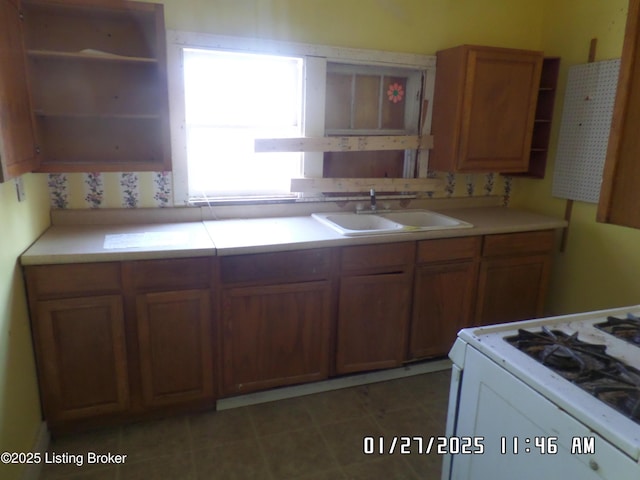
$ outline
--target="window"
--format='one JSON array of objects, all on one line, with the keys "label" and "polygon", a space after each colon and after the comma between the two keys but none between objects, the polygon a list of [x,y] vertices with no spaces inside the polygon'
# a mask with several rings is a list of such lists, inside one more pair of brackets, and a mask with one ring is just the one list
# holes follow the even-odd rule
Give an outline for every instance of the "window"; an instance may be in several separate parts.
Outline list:
[{"label": "window", "polygon": [[327,63],[327,70],[325,126],[327,134],[388,134],[409,135],[418,133],[419,103],[422,84],[421,71],[416,70],[375,66],[368,66],[334,63]]},{"label": "window", "polygon": [[290,196],[289,187],[291,177],[301,176],[301,153],[254,153],[254,138],[300,137],[302,133],[302,58],[226,52],[198,49],[184,49],[185,122],[186,126],[188,165],[188,189],[191,198],[221,198]]},{"label": "window", "polygon": [[[168,62],[172,136],[174,203],[178,205],[223,200],[297,199],[299,194],[290,192],[290,180],[297,177],[316,178],[347,175],[342,167],[336,169],[335,165],[372,162],[376,155],[376,167],[370,171],[377,176],[415,176],[415,152],[395,152],[392,159],[386,152],[368,153],[363,161],[348,155],[327,155],[320,152],[290,153],[254,153],[254,138],[319,137],[327,135],[396,135],[417,133],[418,117],[423,115],[429,125],[435,66],[435,56],[382,52],[181,32],[168,30]],[[345,107],[335,99],[344,94],[351,94],[349,116],[356,122],[331,126],[336,118],[335,106]],[[375,97],[366,97],[364,104],[378,106],[363,118],[359,109],[360,85],[367,92],[375,92]],[[395,102],[387,102],[389,85],[401,86]],[[353,86],[348,88],[335,87],[347,83]],[[426,177],[426,164],[419,174]],[[380,169],[380,161],[386,162],[384,168]],[[421,113],[421,105],[429,108]]]},{"label": "window", "polygon": [[[325,135],[418,135],[421,90],[423,82],[421,70],[380,66],[367,66],[337,63],[327,63],[325,122]],[[324,153],[323,170],[323,177],[340,178],[413,177],[416,163],[416,150],[401,151],[386,150],[384,151],[328,152]]]}]

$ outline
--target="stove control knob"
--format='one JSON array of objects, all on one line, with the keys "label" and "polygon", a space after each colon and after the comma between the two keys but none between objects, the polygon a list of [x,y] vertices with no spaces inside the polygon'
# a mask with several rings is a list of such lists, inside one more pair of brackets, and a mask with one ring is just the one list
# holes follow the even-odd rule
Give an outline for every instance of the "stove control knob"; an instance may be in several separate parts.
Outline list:
[{"label": "stove control knob", "polygon": [[599,469],[599,465],[598,464],[595,460],[591,459],[589,461],[589,465],[592,470],[596,471]]}]

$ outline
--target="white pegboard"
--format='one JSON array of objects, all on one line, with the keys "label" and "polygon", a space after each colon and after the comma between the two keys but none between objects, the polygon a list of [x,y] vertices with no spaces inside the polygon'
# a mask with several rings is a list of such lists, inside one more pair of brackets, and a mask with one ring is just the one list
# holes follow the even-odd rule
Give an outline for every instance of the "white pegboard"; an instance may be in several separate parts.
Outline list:
[{"label": "white pegboard", "polygon": [[553,196],[592,203],[598,202],[618,80],[620,58],[574,66],[569,69],[553,177]]}]

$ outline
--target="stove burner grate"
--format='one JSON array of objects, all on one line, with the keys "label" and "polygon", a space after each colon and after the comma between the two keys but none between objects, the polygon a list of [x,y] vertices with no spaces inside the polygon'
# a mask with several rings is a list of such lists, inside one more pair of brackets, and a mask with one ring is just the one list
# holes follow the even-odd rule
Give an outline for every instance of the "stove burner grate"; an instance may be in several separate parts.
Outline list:
[{"label": "stove burner grate", "polygon": [[633,420],[640,424],[640,371],[607,354],[605,345],[593,344],[579,340],[577,332],[570,335],[558,330],[551,330],[543,326],[540,332],[535,332],[519,329],[517,335],[505,337],[506,341],[571,382]]},{"label": "stove burner grate", "polygon": [[542,327],[542,331],[538,333],[520,329],[516,336],[506,338],[507,341],[544,364],[549,366],[560,373],[566,378],[575,379],[585,372],[602,369],[607,366],[609,359],[605,352],[607,347],[603,345],[592,344],[579,340],[576,332],[570,335],[558,330],[552,330]]},{"label": "stove burner grate", "polygon": [[599,323],[593,325],[597,328],[616,337],[626,341],[632,344],[640,347],[640,317],[632,314],[628,313],[626,318],[621,319],[613,316],[608,316],[606,322]]}]

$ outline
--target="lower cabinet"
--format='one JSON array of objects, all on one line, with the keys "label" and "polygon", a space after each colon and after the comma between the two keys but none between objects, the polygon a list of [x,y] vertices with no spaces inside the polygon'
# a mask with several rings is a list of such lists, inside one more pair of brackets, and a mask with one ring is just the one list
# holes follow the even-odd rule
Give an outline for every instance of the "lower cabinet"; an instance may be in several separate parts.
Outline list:
[{"label": "lower cabinet", "polygon": [[331,315],[330,304],[331,290],[329,281],[305,282],[305,283],[232,288],[224,289],[222,303],[222,327],[223,331],[222,346],[222,395],[229,395],[266,389],[273,387],[320,380],[327,378],[329,369],[329,339]]},{"label": "lower cabinet", "polygon": [[187,410],[191,408],[214,405],[215,395],[213,311],[212,304],[212,258],[192,258],[185,259],[37,266],[25,268],[31,313],[31,319],[41,396],[45,419],[53,433],[152,416],[159,412]]},{"label": "lower cabinet", "polygon": [[406,272],[356,276],[341,279],[339,298],[337,340],[336,373],[347,373],[378,369],[397,367],[401,364],[405,357],[407,331],[411,300],[411,274]]},{"label": "lower cabinet", "polygon": [[485,237],[479,276],[475,321],[476,325],[483,325],[528,319],[542,316],[552,261],[552,251],[554,243],[554,231],[545,231],[490,235]]},{"label": "lower cabinet", "polygon": [[409,345],[409,360],[424,358],[447,355],[456,338],[458,330],[473,325],[473,309],[475,297],[481,237],[464,237],[466,238],[429,240],[418,242],[417,264],[415,273],[413,303]]},{"label": "lower cabinet", "polygon": [[44,415],[52,432],[214,406],[216,398],[325,379],[334,375],[401,366],[402,362],[446,355],[462,327],[518,320],[541,315],[548,282],[554,239],[554,231],[527,232],[231,256],[36,266],[25,267],[37,367]]},{"label": "lower cabinet", "polygon": [[209,290],[186,290],[141,294],[137,296],[136,309],[137,330],[143,403],[145,407],[163,406],[201,400],[213,399],[214,389],[212,319]]},{"label": "lower cabinet", "polygon": [[335,371],[339,374],[386,368],[397,367],[404,361],[406,352],[407,332],[411,307],[411,298],[413,275],[414,242],[344,247],[341,253],[341,270],[338,300],[337,337]]},{"label": "lower cabinet", "polygon": [[329,376],[331,321],[333,316],[332,287],[331,275],[335,249],[325,248],[305,250],[220,257],[221,313],[221,395],[228,396],[280,386],[325,379]]},{"label": "lower cabinet", "polygon": [[125,337],[125,325],[122,300],[118,294],[77,298],[57,299],[37,302],[34,321],[34,338],[37,349],[40,382],[45,418],[55,423],[110,414],[124,412],[130,407],[129,379]]}]

